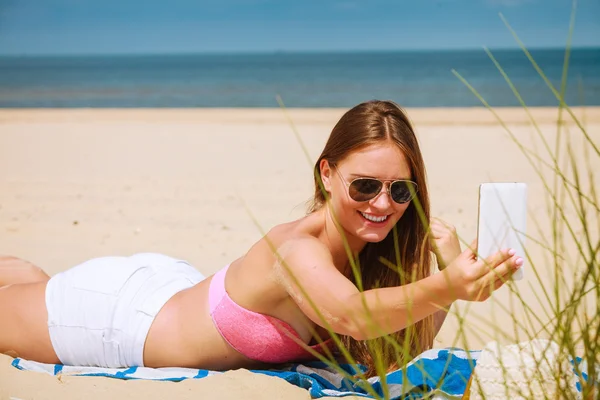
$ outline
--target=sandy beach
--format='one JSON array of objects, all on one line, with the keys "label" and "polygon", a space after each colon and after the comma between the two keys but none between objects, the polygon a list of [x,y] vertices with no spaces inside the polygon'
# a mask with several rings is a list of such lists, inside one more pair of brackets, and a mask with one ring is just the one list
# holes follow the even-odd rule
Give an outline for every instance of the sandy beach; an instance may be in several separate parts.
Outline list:
[{"label": "sandy beach", "polygon": [[[267,109],[8,110],[0,110],[0,254],[16,255],[36,263],[52,275],[93,257],[109,255],[128,255],[138,252],[159,252],[187,260],[207,276],[246,251],[268,228],[303,215],[313,190],[312,164],[344,109]],[[462,240],[469,243],[476,237],[478,185],[487,181],[519,181],[529,183],[529,235],[543,242],[551,224],[542,182],[534,167],[541,168],[543,178],[553,179],[553,173],[540,162],[549,160],[542,141],[523,109],[502,109],[496,110],[515,137],[511,136],[487,109],[408,109],[408,113],[415,126],[426,162],[433,214],[455,225]],[[127,382],[104,378],[53,377],[14,369],[9,356],[0,356],[0,399],[73,399],[138,398],[307,399],[309,393],[280,380],[240,370],[205,379],[178,383],[160,382]],[[491,334],[490,321],[512,335],[520,331],[501,307],[509,302],[509,290],[505,286],[487,302],[469,305],[468,347],[479,348],[496,337]],[[543,247],[532,242],[528,249],[543,282],[525,269],[525,279],[515,285],[526,302],[543,319],[548,306],[535,297],[541,285],[551,285],[552,274],[541,269],[547,260]],[[531,109],[545,140],[555,148],[557,110],[550,108]],[[573,109],[595,142],[600,144],[600,107]],[[466,345],[455,342],[458,320],[451,315],[435,340],[435,347]],[[576,155],[585,166],[583,143],[574,123],[567,117],[565,127]],[[515,143],[515,139],[540,157],[531,163]],[[308,153],[303,152],[289,120],[293,122]],[[595,156],[589,169],[600,172],[600,160]],[[465,314],[465,304],[458,303],[452,308]],[[518,316],[523,311],[517,307],[511,313]],[[597,172],[593,183],[600,184]],[[564,272],[567,282],[571,272]]]}]

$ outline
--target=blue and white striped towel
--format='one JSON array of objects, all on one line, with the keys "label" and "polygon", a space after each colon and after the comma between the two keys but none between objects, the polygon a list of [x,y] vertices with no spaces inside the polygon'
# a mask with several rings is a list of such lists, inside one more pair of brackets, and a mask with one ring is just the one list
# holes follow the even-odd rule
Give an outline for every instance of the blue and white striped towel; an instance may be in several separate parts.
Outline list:
[{"label": "blue and white striped towel", "polygon": [[[389,399],[417,399],[425,397],[436,399],[460,398],[463,394],[468,380],[481,351],[466,351],[454,348],[428,350],[409,363],[406,368],[389,373],[386,377]],[[380,397],[385,396],[379,376],[364,381],[352,382],[341,373],[320,362],[312,362],[305,364],[294,364],[284,368],[273,370],[253,370],[253,372],[281,378],[292,384],[308,390],[312,398],[328,396],[338,397],[351,395],[369,397],[373,390]],[[39,363],[18,358],[11,364],[18,369],[36,371],[56,375],[98,376],[121,379],[138,379],[176,381],[187,379],[198,379],[221,373],[213,371],[184,368],[155,368],[136,367],[119,369],[90,367],[78,367]],[[349,365],[341,365],[350,376],[354,375],[354,369]]]}]

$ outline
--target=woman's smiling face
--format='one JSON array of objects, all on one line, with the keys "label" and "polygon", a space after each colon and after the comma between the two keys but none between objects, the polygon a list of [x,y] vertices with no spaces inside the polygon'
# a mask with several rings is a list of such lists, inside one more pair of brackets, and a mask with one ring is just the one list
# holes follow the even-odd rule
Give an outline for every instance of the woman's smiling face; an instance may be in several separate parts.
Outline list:
[{"label": "woman's smiling face", "polygon": [[[330,203],[339,223],[348,234],[367,242],[378,242],[384,239],[409,206],[410,202],[402,204],[394,202],[390,197],[387,191],[391,182],[397,180],[411,180],[411,171],[405,157],[397,145],[390,141],[367,146],[352,152],[335,166],[330,165],[325,159],[321,163],[321,174],[325,188],[330,196]],[[349,194],[349,185],[355,178],[374,178],[383,181],[385,185],[377,196],[368,201],[358,202],[352,199]]]}]

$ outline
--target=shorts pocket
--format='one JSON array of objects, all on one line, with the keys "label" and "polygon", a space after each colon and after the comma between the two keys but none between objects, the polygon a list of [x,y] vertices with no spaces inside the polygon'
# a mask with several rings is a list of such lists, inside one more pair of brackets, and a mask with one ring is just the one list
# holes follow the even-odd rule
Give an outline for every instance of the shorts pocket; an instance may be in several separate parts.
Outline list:
[{"label": "shorts pocket", "polygon": [[126,283],[136,271],[144,267],[134,263],[129,259],[125,257],[103,257],[93,259],[85,262],[65,272],[72,286],[77,289],[100,293],[110,295],[118,295]]},{"label": "shorts pocket", "polygon": [[119,342],[112,340],[103,339],[104,367],[110,368],[114,368],[129,367],[128,365],[124,365],[121,361],[120,352],[120,346]]}]

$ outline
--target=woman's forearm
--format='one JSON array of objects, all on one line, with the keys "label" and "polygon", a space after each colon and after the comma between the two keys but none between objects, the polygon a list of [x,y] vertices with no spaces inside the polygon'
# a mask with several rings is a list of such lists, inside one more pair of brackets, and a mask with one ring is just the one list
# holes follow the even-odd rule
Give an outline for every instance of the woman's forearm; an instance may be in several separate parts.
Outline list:
[{"label": "woman's forearm", "polygon": [[[347,301],[346,314],[340,322],[343,326],[344,333],[348,334],[358,340],[371,339],[399,331],[414,323],[419,321],[428,316],[446,308],[457,299],[451,290],[444,273],[439,273],[416,282],[403,286],[373,289],[354,295]],[[444,315],[439,324],[443,323]]]}]

